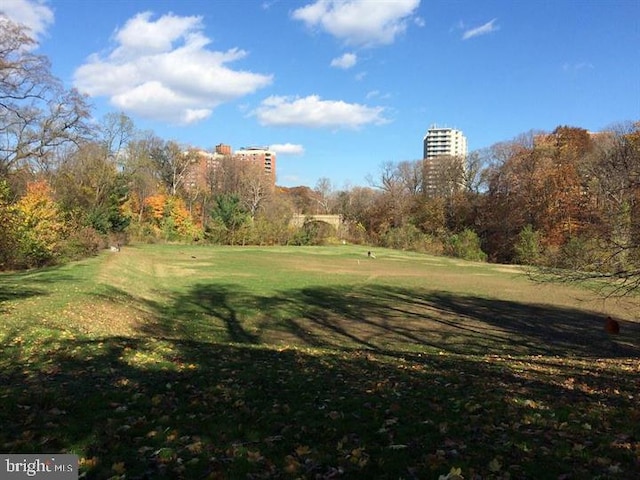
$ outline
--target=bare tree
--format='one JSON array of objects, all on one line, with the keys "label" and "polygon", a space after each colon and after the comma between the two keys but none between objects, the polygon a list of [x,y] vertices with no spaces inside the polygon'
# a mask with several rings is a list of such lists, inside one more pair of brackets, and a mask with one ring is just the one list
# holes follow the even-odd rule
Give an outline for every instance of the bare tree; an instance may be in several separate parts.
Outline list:
[{"label": "bare tree", "polygon": [[152,149],[150,156],[156,167],[159,176],[170,194],[175,196],[183,186],[190,165],[198,160],[195,157],[196,153],[192,151],[188,151],[177,143],[173,141],[168,141],[156,146]]},{"label": "bare tree", "polygon": [[124,164],[123,171],[128,179],[129,185],[129,195],[138,217],[137,222],[141,223],[143,218],[145,203],[145,199],[154,194],[158,188],[158,175],[155,164],[152,158],[152,152],[161,148],[163,141],[151,132],[143,132],[138,135],[138,138],[128,143],[124,157]]},{"label": "bare tree", "polygon": [[124,160],[123,155],[125,154],[127,146],[135,137],[135,127],[133,122],[128,116],[123,113],[112,113],[105,114],[100,123],[99,128],[100,143],[103,143],[105,153],[117,162],[122,164]]},{"label": "bare tree", "polygon": [[5,16],[0,13],[0,175],[6,175],[19,169],[38,170],[47,170],[55,149],[70,143],[77,143],[90,136],[90,130],[87,120],[90,114],[85,98],[75,90],[65,90],[57,79],[51,74],[49,61],[46,57],[33,54],[30,49],[35,42],[28,34],[25,26],[14,23]]},{"label": "bare tree", "polygon": [[330,179],[326,177],[321,177],[317,182],[315,187],[316,199],[317,203],[320,208],[321,212],[325,214],[330,212],[330,196],[332,192],[332,185]]},{"label": "bare tree", "polygon": [[267,178],[261,165],[240,160],[240,188],[238,193],[244,207],[249,213],[252,220],[254,219],[272,192],[271,184],[271,180]]}]

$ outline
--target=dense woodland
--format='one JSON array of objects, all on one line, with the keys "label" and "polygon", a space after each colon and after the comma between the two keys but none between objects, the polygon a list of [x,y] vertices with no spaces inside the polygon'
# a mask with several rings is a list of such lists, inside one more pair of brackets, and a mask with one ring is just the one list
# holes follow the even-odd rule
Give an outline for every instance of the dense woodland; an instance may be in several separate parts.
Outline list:
[{"label": "dense woodland", "polygon": [[[316,244],[337,240],[455,256],[470,259],[535,265],[612,278],[626,291],[637,288],[640,277],[640,121],[617,124],[596,135],[578,127],[559,126],[552,132],[531,132],[470,154],[463,170],[454,159],[444,159],[435,182],[427,183],[424,161],[386,162],[365,186],[335,189],[326,177],[312,187],[276,188],[252,165],[230,159],[211,172],[203,186],[187,186],[186,177],[192,156],[184,154],[190,147],[137,129],[130,117],[116,112],[94,120],[88,100],[73,89],[67,89],[51,74],[48,58],[34,54],[34,42],[23,28],[0,17],[0,270],[36,267],[91,255],[113,243],[166,241],[235,244]],[[288,225],[293,214],[333,213],[343,215],[344,227],[339,233],[324,224],[309,222],[301,230]]]}]

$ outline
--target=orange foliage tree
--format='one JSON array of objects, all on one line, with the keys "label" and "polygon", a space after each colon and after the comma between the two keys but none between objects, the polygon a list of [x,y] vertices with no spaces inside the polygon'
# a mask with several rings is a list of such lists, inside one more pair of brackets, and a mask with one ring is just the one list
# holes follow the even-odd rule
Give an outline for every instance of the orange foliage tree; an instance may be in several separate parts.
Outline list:
[{"label": "orange foliage tree", "polygon": [[165,240],[193,240],[201,238],[203,233],[201,228],[193,219],[183,199],[179,197],[159,193],[145,198],[145,203],[147,215],[147,220],[156,235],[162,235]]}]

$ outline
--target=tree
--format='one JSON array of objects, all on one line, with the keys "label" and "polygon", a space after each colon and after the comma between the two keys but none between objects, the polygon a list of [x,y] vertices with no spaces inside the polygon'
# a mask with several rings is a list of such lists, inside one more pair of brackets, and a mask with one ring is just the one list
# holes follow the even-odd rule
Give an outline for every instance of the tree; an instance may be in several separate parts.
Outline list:
[{"label": "tree", "polygon": [[264,172],[261,166],[257,164],[240,160],[240,176],[239,189],[237,193],[241,200],[243,207],[248,213],[251,219],[254,219],[262,208],[272,192],[271,180],[265,176]]},{"label": "tree", "polygon": [[0,224],[3,228],[0,228],[0,270],[8,269],[14,266],[15,260],[18,252],[19,242],[17,232],[17,217],[15,209],[10,200],[10,192],[7,181],[0,179]]},{"label": "tree", "polygon": [[18,238],[20,245],[20,253],[23,266],[34,267],[46,265],[54,262],[61,249],[61,245],[66,233],[66,226],[58,206],[53,199],[51,188],[44,180],[28,184],[26,194],[16,203],[16,211],[18,215]]},{"label": "tree", "polygon": [[279,195],[287,198],[292,205],[296,213],[305,214],[311,214],[315,213],[315,205],[316,207],[315,196],[313,190],[306,186],[298,186],[296,187],[279,187],[278,190]]},{"label": "tree", "polygon": [[330,179],[326,177],[321,177],[316,183],[314,191],[316,195],[316,199],[319,209],[319,213],[326,214],[330,213],[330,196],[332,192],[332,187]]},{"label": "tree", "polygon": [[489,178],[488,189],[482,209],[483,233],[488,250],[495,261],[513,262],[516,253],[514,249],[521,231],[528,225],[540,234],[541,244],[550,251],[559,251],[570,238],[581,235],[589,215],[584,194],[583,180],[580,175],[579,160],[586,155],[590,147],[587,131],[566,127],[560,127],[550,134],[539,134],[519,137],[509,145],[500,144],[496,150],[500,155],[500,161],[493,166]]},{"label": "tree", "polygon": [[376,223],[380,226],[379,233],[387,229],[401,227],[405,222],[408,217],[408,208],[411,203],[411,199],[410,192],[407,191],[407,179],[403,178],[403,172],[397,165],[392,162],[384,162],[380,168],[380,177],[378,182],[373,182],[373,186],[381,190],[381,197],[377,199],[376,205],[374,211],[377,218]]},{"label": "tree", "polygon": [[34,41],[28,34],[25,26],[14,23],[5,16],[0,13],[0,176],[5,176],[23,169],[29,172],[48,170],[50,161],[56,149],[70,143],[77,144],[80,140],[89,136],[90,130],[87,121],[89,117],[89,110],[84,97],[75,90],[65,90],[57,79],[50,73],[50,64],[46,57],[36,55],[31,52]]},{"label": "tree", "polygon": [[227,240],[232,244],[236,244],[236,234],[244,224],[248,223],[249,216],[246,210],[242,207],[240,199],[237,195],[229,194],[223,194],[215,196],[215,204],[211,214],[213,219],[219,223],[225,230],[227,234]]},{"label": "tree", "polygon": [[152,158],[152,154],[156,149],[160,149],[163,141],[151,132],[144,132],[128,143],[124,156],[123,175],[128,183],[128,196],[123,207],[138,224],[142,224],[146,202],[147,198],[157,193],[159,189],[159,180],[155,163]]},{"label": "tree", "polygon": [[585,176],[585,194],[588,198],[591,221],[583,236],[570,243],[563,253],[565,263],[572,265],[572,269],[559,271],[544,269],[540,278],[566,282],[601,280],[589,285],[596,285],[608,295],[626,295],[640,291],[640,121],[632,124],[618,125],[608,132],[596,136],[594,149],[583,162],[581,166]]},{"label": "tree", "polygon": [[422,164],[423,190],[428,196],[449,198],[464,189],[465,185],[465,170],[464,159],[454,156],[442,155],[431,159],[423,159]]},{"label": "tree", "polygon": [[195,152],[187,151],[177,143],[172,141],[158,143],[152,149],[150,153],[150,158],[154,163],[161,181],[162,181],[170,195],[177,196],[178,192],[184,185],[188,170],[192,163],[196,162]]},{"label": "tree", "polygon": [[109,209],[117,178],[117,170],[114,162],[107,154],[104,147],[98,143],[88,142],[81,145],[62,160],[60,165],[52,175],[57,194],[63,207],[67,210],[82,214],[86,219],[93,218],[98,221],[87,220],[87,222],[106,234],[110,229],[107,219],[97,220],[104,216]]}]

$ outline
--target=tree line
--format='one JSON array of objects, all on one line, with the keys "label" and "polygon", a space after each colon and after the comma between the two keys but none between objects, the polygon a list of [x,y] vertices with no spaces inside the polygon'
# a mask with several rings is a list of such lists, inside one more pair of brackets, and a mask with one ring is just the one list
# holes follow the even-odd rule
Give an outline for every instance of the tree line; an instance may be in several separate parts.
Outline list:
[{"label": "tree line", "polygon": [[386,162],[365,186],[335,189],[325,177],[313,187],[274,187],[256,165],[228,156],[216,161],[215,168],[207,168],[203,181],[193,182],[192,174],[200,152],[137,127],[124,113],[110,113],[96,121],[86,98],[73,89],[67,89],[52,75],[48,58],[33,53],[35,44],[25,28],[0,15],[0,251],[0,269],[26,268],[51,264],[96,253],[110,243],[130,241],[171,241],[234,244],[315,244],[329,241],[337,235],[329,226],[310,221],[301,229],[290,227],[292,214],[340,213],[345,223],[339,234],[340,240],[472,259],[560,268],[611,278],[627,288],[637,286],[640,275],[640,122],[620,124],[596,135],[578,127],[560,126],[550,133],[532,132],[469,154],[464,165],[456,158],[439,158],[437,169],[424,160]]}]

